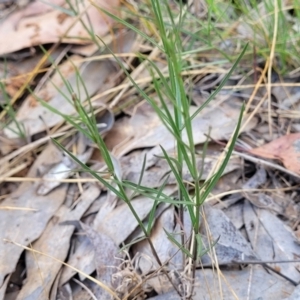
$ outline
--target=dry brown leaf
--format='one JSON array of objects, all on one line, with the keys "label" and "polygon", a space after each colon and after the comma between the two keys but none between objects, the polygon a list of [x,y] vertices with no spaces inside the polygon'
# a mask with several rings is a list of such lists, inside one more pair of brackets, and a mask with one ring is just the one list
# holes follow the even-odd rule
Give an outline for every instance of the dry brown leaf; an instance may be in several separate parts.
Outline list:
[{"label": "dry brown leaf", "polygon": [[[29,183],[27,182],[22,184],[14,194],[3,201],[0,206],[9,206],[13,207],[17,205],[22,207],[33,208],[37,211],[15,210],[0,210],[0,228],[2,229],[0,232],[0,287],[2,284],[5,276],[13,272],[23,250],[22,248],[10,243],[5,242],[4,239],[13,241],[23,245],[27,245],[37,239],[43,232],[48,222],[63,202],[65,198],[67,190],[67,185],[63,185],[45,196],[37,195],[36,191],[39,183]],[[53,145],[49,145],[37,159],[28,174],[29,177],[37,177],[37,167],[49,162],[49,157],[56,156],[52,153],[60,152]]]},{"label": "dry brown leaf", "polygon": [[[82,223],[80,223],[84,231],[89,239],[92,243],[94,250],[94,260],[96,268],[97,274],[97,279],[104,283],[107,286],[111,287],[112,275],[116,272],[121,260],[117,260],[123,256],[119,251],[119,248],[110,237],[100,231],[96,231],[91,227]],[[97,290],[97,299],[110,300],[111,298],[109,294],[102,289]]]},{"label": "dry brown leaf", "polygon": [[240,230],[244,224],[243,213],[243,204],[242,202],[238,202],[224,210],[224,212],[226,215],[230,220],[236,229]]},{"label": "dry brown leaf", "polygon": [[[114,209],[114,205],[111,206],[103,204],[97,215],[93,225],[93,229],[110,238],[114,241],[116,245],[121,244],[134,230],[139,225],[125,202]],[[83,242],[70,257],[68,263],[78,268],[85,273],[88,274],[95,270],[94,255],[94,248],[89,239],[85,239]],[[153,200],[141,196],[131,201],[136,212],[142,220],[147,216],[150,211],[153,204]],[[64,268],[60,282],[60,284],[64,284],[74,275],[74,271],[68,268]]]},{"label": "dry brown leaf", "polygon": [[[163,264],[164,263],[167,262],[171,257],[178,249],[168,238],[164,230],[171,234],[173,233],[174,227],[174,209],[175,208],[171,207],[164,211],[161,215],[156,221],[151,233],[150,239],[153,244],[158,256]],[[133,245],[132,249],[133,253],[138,255],[137,264],[138,269],[145,275],[159,268],[158,264],[152,253],[151,249],[147,240],[143,240],[135,245]]]},{"label": "dry brown leaf", "polygon": [[[80,21],[76,16],[72,16],[72,10],[63,0],[51,0],[49,5],[35,1],[23,9],[15,12],[8,16],[5,21],[0,24],[0,55],[10,53],[25,48],[47,43],[58,43],[62,37],[62,42],[82,44],[87,44],[90,40],[90,35],[82,24],[82,21],[89,29],[91,25],[95,35],[102,36],[108,31],[112,23],[111,19],[97,8],[98,7],[111,11],[119,5],[119,0],[113,0],[110,1],[98,0],[93,1],[97,7],[93,6],[88,0],[78,3],[75,1],[71,1],[73,7],[75,7],[79,15],[83,13]],[[62,6],[62,9],[56,8],[50,5]],[[69,10],[70,14],[65,13],[64,10]]]},{"label": "dry brown leaf", "polygon": [[[41,236],[33,245],[33,249],[52,256],[59,260],[64,261],[68,253],[71,236],[74,230],[74,227],[61,224],[62,222],[70,220],[74,221],[79,220],[84,213],[95,199],[99,196],[100,192],[99,187],[92,185],[82,192],[79,203],[78,203],[75,208],[62,205],[55,215],[50,221]],[[26,264],[27,270],[26,275],[26,282],[23,286],[19,294],[17,299],[40,299],[49,297],[51,287],[62,265],[61,263],[46,256],[38,256],[30,251],[26,253]],[[44,276],[35,276],[40,272]]]},{"label": "dry brown leaf", "polygon": [[[75,244],[75,248],[69,258],[67,263],[74,266],[81,271],[86,274],[91,274],[95,270],[94,257],[94,248],[90,239],[86,236],[82,236],[80,242]],[[108,192],[107,195],[102,195],[99,199],[99,207],[96,217],[93,222],[93,228],[97,229],[103,218],[115,208],[116,203],[117,202],[113,200],[116,198],[111,192]],[[63,266],[63,269],[59,284],[61,286],[68,282],[76,273],[74,270]],[[79,278],[83,281],[85,278],[84,276],[79,274]]]},{"label": "dry brown leaf", "polygon": [[285,167],[289,170],[298,174],[300,174],[300,133],[294,133],[296,134],[291,134],[283,136],[269,143],[257,148],[249,150],[250,153],[261,157],[281,160]]},{"label": "dry brown leaf", "polygon": [[[75,245],[75,251],[70,254],[70,258],[68,259],[67,264],[71,265],[82,271],[85,274],[91,274],[95,270],[94,257],[94,251],[93,246],[91,242],[86,235],[80,238]],[[60,287],[64,286],[77,272],[70,268],[63,266],[62,271],[62,275],[59,282]],[[81,275],[79,277],[82,282],[85,278],[85,276]]]},{"label": "dry brown leaf", "polygon": [[[105,91],[115,85],[117,79],[120,75],[119,68],[114,62],[108,59],[99,61],[97,59],[83,63],[82,58],[77,55],[73,55],[69,59],[59,66],[51,78],[35,95],[42,100],[47,101],[49,105],[63,114],[70,115],[76,113],[73,103],[72,96],[69,90],[65,85],[66,80],[80,101],[85,101],[87,97],[92,97],[96,92],[100,93]],[[63,121],[63,117],[51,111],[36,100],[33,96],[29,95],[25,100],[18,112],[16,118],[17,122],[23,124],[27,135],[29,136],[43,131]],[[135,35],[125,33],[118,36],[119,40],[113,41],[109,47],[118,48],[119,53],[126,51],[134,45]],[[17,137],[18,130],[15,123],[13,122],[4,129],[5,136],[11,139]],[[97,107],[105,102],[107,98],[102,98],[98,101],[92,101],[93,107]],[[82,80],[78,80],[78,74],[75,73],[77,68]],[[80,82],[84,82],[84,86]]]},{"label": "dry brown leaf", "polygon": [[[246,190],[253,189],[257,189],[265,183],[267,179],[267,174],[265,169],[261,167],[259,168],[258,168],[255,174],[243,184],[242,185],[242,189]],[[227,208],[239,201],[245,197],[244,193],[232,193],[226,200],[226,201],[219,202],[215,207],[223,209],[223,208]],[[230,189],[230,184],[228,190],[233,190],[233,182]],[[238,177],[235,178],[238,179]]]},{"label": "dry brown leaf", "polygon": [[[113,239],[117,245],[123,242],[129,237],[136,238],[140,237],[139,233],[133,236],[131,234],[135,231],[138,226],[137,222],[128,207],[125,203],[121,204],[115,208],[115,202],[112,194],[105,199],[99,200],[102,202],[101,207],[93,223],[93,227],[96,231],[101,232]],[[86,237],[82,242],[70,256],[68,263],[84,272],[84,273],[89,274],[95,270],[94,257],[94,251],[91,242]],[[142,196],[140,196],[132,200],[132,205],[141,219],[144,219],[151,209],[154,201]],[[61,276],[60,285],[62,285],[75,275],[75,272],[69,268],[64,268]],[[172,187],[167,187],[164,191],[167,195],[173,194],[176,190]],[[159,212],[160,206],[156,211],[156,217]],[[79,275],[82,281],[84,276]]]},{"label": "dry brown leaf", "polygon": [[[28,73],[32,72],[35,66],[37,65],[38,61],[42,59],[44,53],[36,53],[34,56],[22,59],[22,60],[18,59],[17,61],[6,61],[4,60],[0,62],[0,78],[5,79],[6,93],[11,97],[13,97],[19,88],[25,83],[28,78]],[[60,52],[62,51],[62,47],[58,47],[58,49],[51,54],[51,58],[55,60]],[[0,102],[5,104],[5,101],[3,93],[0,93]],[[47,61],[44,66],[47,67],[51,62]]]},{"label": "dry brown leaf", "polygon": [[[223,211],[212,207],[207,203],[204,207],[205,217],[207,224],[202,223],[200,230],[202,234],[202,241],[208,251],[210,246],[216,241],[218,241],[214,247],[216,253],[218,264],[226,264],[230,263],[234,260],[244,260],[251,259],[255,258],[255,254],[252,249],[250,245],[241,233],[233,224]],[[212,258],[209,254],[202,255],[201,260],[203,264],[211,262]]]},{"label": "dry brown leaf", "polygon": [[[293,231],[282,222],[276,215],[265,209],[261,209],[254,206],[248,202],[245,202],[243,212],[245,223],[245,228],[252,247],[260,260],[270,261],[293,260],[299,258],[300,254],[300,247]],[[292,263],[278,264],[269,264],[276,269],[288,279],[298,283],[300,279],[300,263]]]},{"label": "dry brown leaf", "polygon": [[[259,208],[264,208],[277,213],[277,214],[284,215],[284,213],[285,211],[283,206],[275,202],[272,196],[270,196],[264,193],[249,193],[245,192],[244,195],[246,199],[250,201],[253,205]],[[292,216],[288,215],[290,218],[292,218]]]},{"label": "dry brown leaf", "polygon": [[[63,179],[68,178],[73,175],[73,169],[74,169],[78,166],[69,156],[65,155],[62,160],[62,161],[52,167],[47,173],[43,175],[42,179],[47,179],[50,181],[48,181],[42,182],[38,189],[36,191],[38,195],[45,195],[61,184],[60,180]],[[78,160],[79,160],[83,163],[86,163],[88,161],[92,154],[93,149],[92,148],[88,148],[86,152],[82,154],[76,156]],[[51,181],[48,179],[52,179],[54,181]]]}]

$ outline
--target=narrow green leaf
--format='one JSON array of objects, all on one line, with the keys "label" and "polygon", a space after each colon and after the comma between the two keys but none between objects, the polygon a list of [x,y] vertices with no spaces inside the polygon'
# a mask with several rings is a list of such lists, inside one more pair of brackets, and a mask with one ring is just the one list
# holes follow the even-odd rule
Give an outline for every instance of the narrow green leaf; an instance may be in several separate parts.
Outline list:
[{"label": "narrow green leaf", "polygon": [[120,253],[125,250],[130,248],[132,246],[139,242],[143,241],[144,240],[148,238],[144,236],[142,237],[137,238],[132,241],[131,241],[125,245],[121,247],[119,251]]},{"label": "narrow green leaf", "polygon": [[240,54],[239,55],[237,59],[227,74],[220,83],[216,90],[212,93],[206,101],[201,105],[191,117],[191,119],[194,119],[200,111],[202,111],[214,98],[220,91],[230,77],[245,53],[248,46],[248,43],[247,43]]},{"label": "narrow green leaf", "polygon": [[202,239],[200,235],[201,234],[197,234],[196,236],[197,244],[197,258],[199,258],[208,253],[218,242],[220,238],[220,235],[213,243],[209,244],[209,247],[207,249],[203,250],[203,244]]},{"label": "narrow green leaf", "polygon": [[218,171],[214,175],[210,181],[209,184],[205,190],[205,191],[202,196],[203,198],[201,199],[205,200],[206,199],[213,188],[222,175],[228,163],[235,145],[236,141],[238,137],[242,121],[244,109],[244,103],[241,109],[241,110],[236,128],[233,136],[232,141],[229,147],[224,160],[221,165]]},{"label": "narrow green leaf", "polygon": [[173,243],[185,254],[189,257],[192,258],[193,258],[192,254],[183,246],[169,233],[164,229],[165,232],[167,236],[170,240]]},{"label": "narrow green leaf", "polygon": [[132,30],[142,37],[146,39],[149,42],[158,48],[162,51],[164,51],[163,50],[159,44],[155,42],[155,40],[151,38],[143,32],[138,29],[134,26],[126,21],[122,19],[121,19],[108,11],[102,8],[98,7],[99,9],[109,16],[109,17],[125,26],[126,27]]},{"label": "narrow green leaf", "polygon": [[[162,150],[165,158],[167,161],[170,167],[172,172],[175,177],[180,190],[184,198],[179,200],[183,200],[185,199],[186,203],[189,198],[190,200],[190,197],[184,184],[183,180],[177,170],[177,168],[175,168],[169,156],[163,147],[161,147]],[[196,222],[195,221],[195,217],[194,212],[192,207],[188,206],[187,206],[192,223]]]},{"label": "narrow green leaf", "polygon": [[66,149],[59,143],[54,139],[51,139],[55,145],[56,145],[70,156],[75,162],[81,166],[83,170],[89,173],[98,180],[108,189],[114,193],[121,199],[125,198],[123,197],[124,195],[119,192],[114,186],[110,184],[105,180],[97,174],[98,173],[94,171],[83,163],[74,155],[69,151]]},{"label": "narrow green leaf", "polygon": [[163,192],[164,189],[167,183],[168,179],[167,177],[164,182],[159,189],[157,195],[157,199],[155,199],[151,210],[149,214],[148,221],[149,222],[148,225],[147,231],[150,236],[151,229],[154,224],[154,223],[156,208],[159,202],[160,197]]}]

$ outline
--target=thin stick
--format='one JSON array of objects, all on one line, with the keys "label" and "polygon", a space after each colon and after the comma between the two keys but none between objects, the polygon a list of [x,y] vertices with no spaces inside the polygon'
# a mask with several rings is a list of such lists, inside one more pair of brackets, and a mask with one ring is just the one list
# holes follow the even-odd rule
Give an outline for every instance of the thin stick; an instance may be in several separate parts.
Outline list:
[{"label": "thin stick", "polygon": [[83,289],[87,291],[87,293],[93,298],[91,299],[97,300],[96,296],[95,296],[89,288],[80,281],[75,278],[73,278],[71,279],[83,288]]},{"label": "thin stick", "polygon": [[52,182],[71,183],[76,183],[95,182],[99,182],[97,179],[93,178],[69,178],[65,179],[51,178],[46,178],[24,177],[0,177],[0,182]]},{"label": "thin stick", "polygon": [[3,164],[20,155],[28,152],[45,143],[51,140],[51,138],[56,138],[62,136],[68,132],[59,132],[54,134],[53,135],[44,137],[36,141],[26,145],[22,147],[7,155],[0,159],[0,165],[4,165]]},{"label": "thin stick", "polygon": [[0,210],[18,210],[33,211],[38,211],[38,209],[30,208],[22,207],[18,207],[4,206],[5,207],[0,207]]},{"label": "thin stick", "polygon": [[253,162],[267,166],[274,168],[285,173],[300,179],[300,175],[289,170],[281,166],[271,162],[263,160],[264,159],[259,159],[253,156],[242,153],[237,151],[233,151],[232,153],[240,156],[241,157]]}]

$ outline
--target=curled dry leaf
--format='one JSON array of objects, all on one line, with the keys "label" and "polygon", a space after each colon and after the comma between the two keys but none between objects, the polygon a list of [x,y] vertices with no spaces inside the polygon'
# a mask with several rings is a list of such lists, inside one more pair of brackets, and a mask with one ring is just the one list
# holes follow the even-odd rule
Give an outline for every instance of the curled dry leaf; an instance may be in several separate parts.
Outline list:
[{"label": "curled dry leaf", "polygon": [[[95,35],[102,36],[108,31],[112,21],[108,16],[99,9],[100,7],[111,11],[118,6],[119,2],[118,0],[105,1],[101,0],[95,0],[93,5],[87,0],[82,1],[78,3],[75,1],[70,1],[71,8],[65,1],[57,0],[50,0],[48,5],[38,1],[34,1],[26,7],[11,14],[0,24],[0,45],[1,43],[0,55],[10,53],[25,48],[47,43],[58,43],[62,38],[62,42],[85,44],[90,40],[90,36],[85,27],[92,29]],[[73,8],[75,8],[81,18],[74,16]]]},{"label": "curled dry leaf", "polygon": [[300,175],[300,133],[296,133],[287,135],[286,135],[274,140],[271,142],[260,147],[253,149],[249,151],[250,153],[261,157],[273,159],[277,159],[281,161],[287,169]]}]

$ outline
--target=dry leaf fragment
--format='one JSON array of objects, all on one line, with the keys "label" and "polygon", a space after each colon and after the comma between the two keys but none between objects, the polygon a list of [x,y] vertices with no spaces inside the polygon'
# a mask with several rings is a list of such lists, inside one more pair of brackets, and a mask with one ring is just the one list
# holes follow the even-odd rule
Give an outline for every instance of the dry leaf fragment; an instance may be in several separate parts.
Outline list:
[{"label": "dry leaf fragment", "polygon": [[[203,224],[201,227],[201,232],[203,235],[202,239],[206,249],[209,249],[209,245],[211,245],[216,241],[218,241],[216,245],[214,246],[218,260],[218,264],[226,264],[230,263],[234,260],[247,260],[248,258],[252,259],[256,257],[250,245],[237,228],[233,224],[230,219],[226,216],[224,212],[218,209],[214,208],[207,204],[204,207],[207,225]],[[201,257],[202,264],[210,263],[212,258],[207,253]],[[208,227],[210,236],[208,236],[207,231]]]},{"label": "dry leaf fragment", "polygon": [[[168,261],[174,253],[178,250],[174,245],[168,238],[165,232],[165,230],[169,233],[173,233],[174,225],[174,209],[175,208],[171,207],[163,212],[161,216],[157,219],[151,233],[150,239],[153,244],[162,263],[164,263]],[[159,266],[157,262],[152,253],[151,249],[147,240],[143,240],[138,243],[134,245],[132,251],[138,256],[137,263],[138,267],[144,275],[152,271],[156,270]]]},{"label": "dry leaf fragment", "polygon": [[[0,228],[2,229],[0,232],[0,286],[2,286],[4,280],[7,275],[13,272],[23,250],[22,248],[10,243],[5,243],[4,239],[10,240],[23,245],[28,245],[37,239],[43,232],[49,221],[64,201],[67,190],[67,185],[63,185],[45,196],[35,194],[38,185],[26,182],[21,185],[14,194],[3,201],[0,206],[16,206],[16,202],[21,207],[35,208],[37,211],[31,211],[21,210],[17,211],[13,210],[9,211],[0,210]],[[28,174],[29,177],[35,177],[37,172],[37,168],[48,160],[52,156],[57,156],[52,153],[60,151],[50,144],[36,160]]]},{"label": "dry leaf fragment", "polygon": [[260,147],[253,149],[249,151],[250,153],[261,157],[281,160],[285,167],[289,170],[298,174],[300,174],[300,133],[296,133],[287,135],[286,135],[274,140],[271,142]]},{"label": "dry leaf fragment", "polygon": [[[96,267],[97,274],[97,278],[106,285],[110,287],[111,280],[112,276],[117,270],[117,268],[120,262],[117,258],[121,256],[119,252],[119,248],[109,236],[100,231],[97,231],[91,227],[83,223],[80,223],[84,231],[92,243],[94,250],[94,259]],[[102,289],[97,290],[97,299],[111,299],[109,294]]]},{"label": "dry leaf fragment", "polygon": [[[300,255],[300,247],[295,236],[293,231],[288,227],[274,214],[267,210],[258,208],[245,201],[243,213],[245,222],[245,228],[252,247],[259,258],[263,261],[272,260],[276,261],[285,260],[292,260],[297,259]],[[280,267],[280,273],[284,275],[286,278],[298,283],[300,279],[300,272],[299,274],[300,264],[298,263],[291,263],[287,264],[269,264],[274,267]]]},{"label": "dry leaf fragment", "polygon": [[[78,203],[75,208],[69,207],[62,205],[50,221],[38,240],[33,243],[33,248],[43,253],[51,255],[59,260],[64,261],[68,253],[71,236],[74,230],[74,227],[62,225],[64,221],[72,220],[73,222],[80,219],[84,213],[95,199],[99,196],[100,192],[99,188],[94,185],[90,185],[83,192]],[[50,294],[50,291],[54,281],[62,265],[61,262],[56,261],[46,256],[38,256],[28,251],[26,254],[26,280],[19,294],[17,299],[42,299]],[[39,272],[44,276],[35,276]]]},{"label": "dry leaf fragment", "polygon": [[[71,7],[60,0],[53,0],[47,5],[43,4],[38,1],[34,2],[22,10],[14,12],[5,19],[0,25],[0,45],[1,43],[0,55],[10,53],[25,48],[47,43],[58,43],[62,37],[64,42],[70,42],[80,44],[88,44],[90,36],[83,24],[89,28],[93,27],[93,32],[97,35],[102,36],[108,31],[113,21],[109,17],[99,10],[98,7],[111,11],[118,6],[119,2],[118,0],[105,1],[101,0],[94,1],[95,6],[86,0],[79,3],[75,1],[70,2],[72,7],[76,7],[78,14],[81,18],[70,14],[66,14],[61,10],[67,10],[72,11]],[[59,9],[52,7],[55,5],[61,5]]]},{"label": "dry leaf fragment", "polygon": [[[102,205],[94,221],[93,229],[102,234],[107,236],[113,240],[116,245],[121,244],[136,228],[138,224],[127,205],[124,203],[115,208],[115,200],[108,196],[109,203],[106,205]],[[94,248],[89,239],[85,239],[84,244],[80,245],[70,257],[68,263],[76,267],[88,275],[95,270],[94,253]],[[141,220],[144,220],[151,210],[153,204],[153,200],[139,195],[136,199],[132,200],[132,204],[136,212],[139,216]],[[66,267],[63,272],[60,284],[66,283],[74,274],[74,272]]]},{"label": "dry leaf fragment", "polygon": [[[37,194],[40,195],[45,195],[61,184],[61,179],[64,179],[70,177],[73,173],[73,168],[74,170],[77,166],[76,162],[73,161],[70,157],[66,156],[64,156],[62,161],[51,168],[43,177],[43,179],[53,179],[53,181],[46,181],[41,184],[37,190]],[[88,161],[92,154],[93,150],[92,148],[88,148],[85,153],[76,156],[78,160],[79,160],[83,163],[86,163]]]}]

